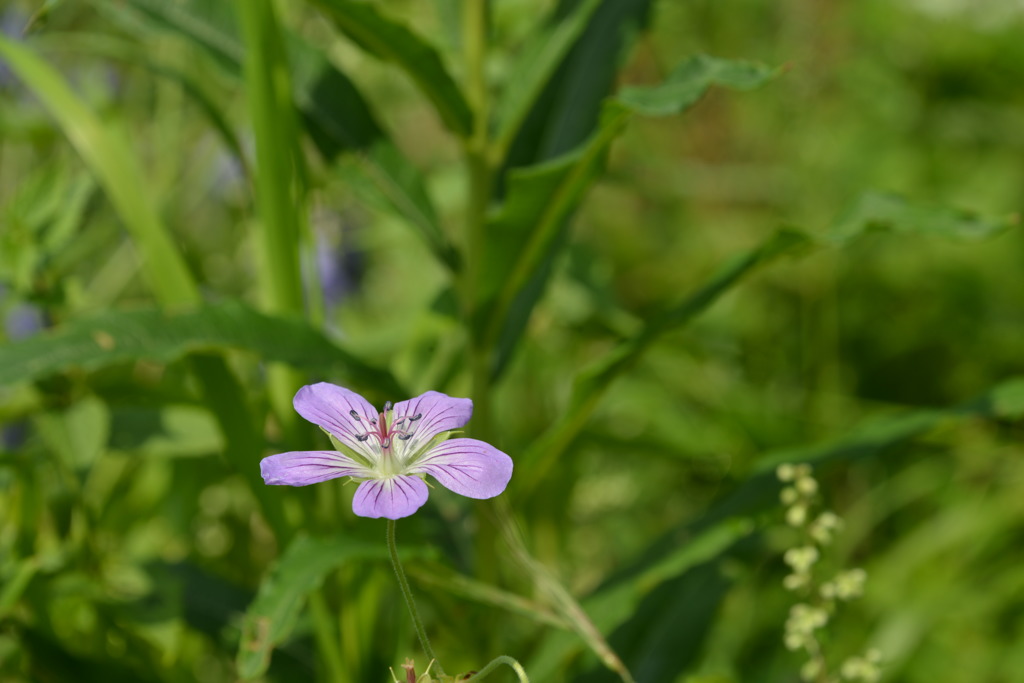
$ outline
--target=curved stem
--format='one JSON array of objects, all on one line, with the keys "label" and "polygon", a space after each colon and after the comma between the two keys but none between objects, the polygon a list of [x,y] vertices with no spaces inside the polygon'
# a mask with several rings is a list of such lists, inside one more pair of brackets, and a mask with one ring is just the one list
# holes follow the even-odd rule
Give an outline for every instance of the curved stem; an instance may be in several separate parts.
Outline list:
[{"label": "curved stem", "polygon": [[428,658],[436,663],[439,674],[444,675],[443,670],[431,646],[421,619],[415,604],[405,573],[398,556],[395,532],[396,520],[387,520],[387,542],[393,567],[402,593],[411,616],[414,628],[421,645]]},{"label": "curved stem", "polygon": [[482,669],[472,676],[471,681],[476,681],[482,679],[504,664],[512,668],[521,683],[529,683],[529,679],[524,669],[520,663],[512,657],[505,655],[501,655],[490,662]]}]

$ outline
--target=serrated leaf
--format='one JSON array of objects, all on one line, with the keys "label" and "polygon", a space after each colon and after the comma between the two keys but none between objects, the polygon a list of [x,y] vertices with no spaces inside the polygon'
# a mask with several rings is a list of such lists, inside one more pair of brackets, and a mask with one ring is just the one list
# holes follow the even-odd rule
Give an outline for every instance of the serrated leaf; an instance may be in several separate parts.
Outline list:
[{"label": "serrated leaf", "polygon": [[844,244],[868,232],[877,231],[881,232],[931,234],[944,237],[960,239],[981,239],[995,235],[1018,223],[1019,219],[1016,215],[999,218],[986,218],[975,213],[941,206],[932,206],[910,201],[898,195],[878,192],[867,192],[855,201],[853,205],[833,223],[826,235],[836,243]]},{"label": "serrated leaf", "polygon": [[256,597],[246,612],[236,662],[239,676],[245,681],[264,675],[269,665],[272,650],[288,638],[296,623],[306,596],[321,584],[325,576],[345,564],[355,560],[382,559],[388,557],[383,545],[356,542],[346,538],[317,539],[301,536],[292,542],[261,583]]},{"label": "serrated leaf", "polygon": [[335,372],[358,385],[395,396],[406,394],[389,372],[372,367],[336,345],[303,321],[269,316],[237,303],[227,303],[178,313],[149,310],[111,312],[75,321],[54,330],[0,348],[0,385],[28,381],[77,368],[92,370],[113,364],[144,359],[167,363],[197,351],[233,349],[251,352],[268,361],[277,361],[321,374]]},{"label": "serrated leaf", "polygon": [[420,36],[401,24],[385,16],[371,3],[346,0],[316,0],[316,4],[324,11],[336,27],[369,53],[381,59],[395,63],[408,74],[434,106],[445,125],[457,135],[468,137],[472,130],[472,114],[460,90],[445,68],[437,51]]}]

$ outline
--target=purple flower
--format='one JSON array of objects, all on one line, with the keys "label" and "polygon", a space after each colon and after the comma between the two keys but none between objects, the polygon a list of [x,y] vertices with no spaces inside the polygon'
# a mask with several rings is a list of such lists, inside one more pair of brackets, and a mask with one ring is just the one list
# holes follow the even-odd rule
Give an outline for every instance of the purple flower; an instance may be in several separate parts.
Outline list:
[{"label": "purple flower", "polygon": [[451,432],[464,426],[472,415],[472,401],[431,391],[393,406],[388,402],[380,413],[361,396],[347,389],[327,383],[318,383],[300,388],[293,401],[296,411],[305,419],[321,427],[330,437],[337,451],[304,451],[283,453],[264,458],[261,463],[261,473],[266,484],[303,486],[345,476],[361,482],[355,493],[352,507],[355,513],[363,517],[397,519],[411,515],[424,504],[429,495],[423,476],[429,474],[445,487],[464,496],[480,499],[492,498],[504,491],[511,477],[513,465],[510,457],[487,443],[469,438],[448,438]]}]

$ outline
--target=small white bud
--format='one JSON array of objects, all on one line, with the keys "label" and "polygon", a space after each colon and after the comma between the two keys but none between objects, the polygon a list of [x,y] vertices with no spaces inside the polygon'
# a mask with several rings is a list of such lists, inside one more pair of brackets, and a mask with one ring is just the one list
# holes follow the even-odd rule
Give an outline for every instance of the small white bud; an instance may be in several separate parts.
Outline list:
[{"label": "small white bud", "polygon": [[796,489],[802,494],[808,496],[815,494],[818,490],[818,484],[816,480],[809,476],[802,476],[796,480],[795,485]]},{"label": "small white bud", "polygon": [[799,499],[799,493],[794,487],[789,486],[782,489],[780,493],[780,499],[783,504],[788,506],[796,503]]},{"label": "small white bud", "polygon": [[788,463],[779,465],[776,470],[776,475],[779,480],[783,482],[789,482],[794,480],[796,476],[796,467],[793,465]]},{"label": "small white bud", "polygon": [[801,667],[800,674],[801,678],[805,681],[813,681],[818,677],[822,668],[820,660],[809,660]]},{"label": "small white bud", "polygon": [[790,526],[798,527],[803,525],[806,521],[807,517],[807,507],[801,504],[797,504],[787,509],[785,517],[787,522]]}]

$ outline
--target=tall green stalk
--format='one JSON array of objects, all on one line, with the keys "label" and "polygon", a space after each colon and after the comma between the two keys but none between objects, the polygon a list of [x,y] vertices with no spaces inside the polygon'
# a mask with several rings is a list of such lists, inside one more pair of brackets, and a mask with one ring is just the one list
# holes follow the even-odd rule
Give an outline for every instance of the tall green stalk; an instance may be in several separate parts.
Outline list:
[{"label": "tall green stalk", "polygon": [[[244,74],[256,151],[255,191],[258,216],[257,242],[259,257],[259,287],[262,306],[267,312],[292,316],[303,316],[304,308],[299,246],[304,220],[304,197],[300,167],[300,152],[289,70],[282,37],[271,0],[235,0],[245,44]],[[290,399],[302,381],[302,376],[283,366],[273,365],[267,371],[272,406],[287,432],[295,423]]]}]

